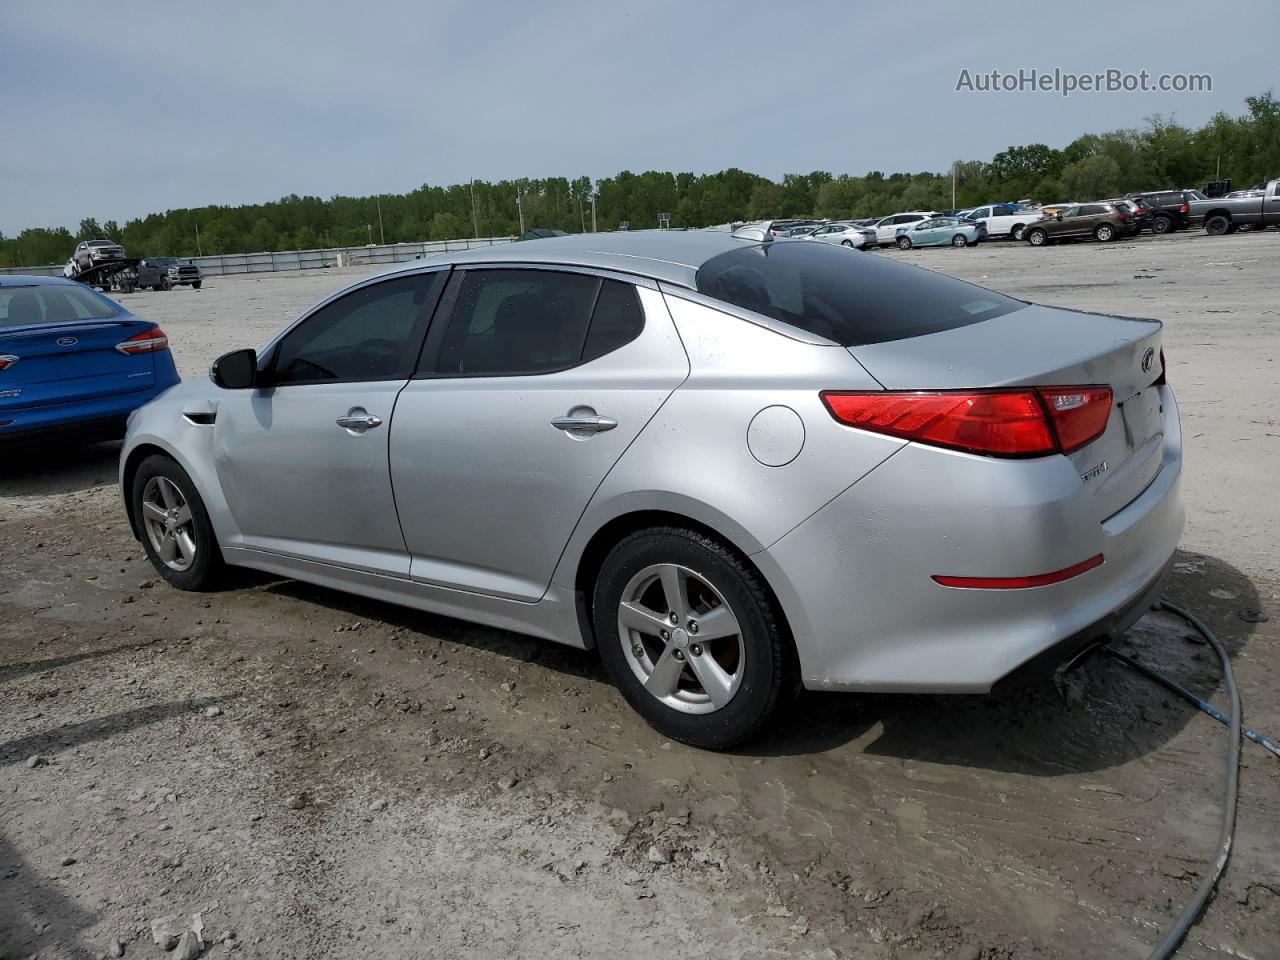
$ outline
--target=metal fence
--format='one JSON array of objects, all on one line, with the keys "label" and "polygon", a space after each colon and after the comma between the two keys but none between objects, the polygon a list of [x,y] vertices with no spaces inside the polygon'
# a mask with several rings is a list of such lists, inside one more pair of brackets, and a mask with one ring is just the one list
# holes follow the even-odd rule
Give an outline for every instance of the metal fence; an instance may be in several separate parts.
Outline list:
[{"label": "metal fence", "polygon": [[[437,254],[507,243],[516,240],[514,236],[485,238],[302,250],[192,257],[188,261],[200,267],[203,277],[329,268],[341,265],[372,266],[415,260]],[[62,275],[61,264],[33,267],[0,267],[0,275]]]}]

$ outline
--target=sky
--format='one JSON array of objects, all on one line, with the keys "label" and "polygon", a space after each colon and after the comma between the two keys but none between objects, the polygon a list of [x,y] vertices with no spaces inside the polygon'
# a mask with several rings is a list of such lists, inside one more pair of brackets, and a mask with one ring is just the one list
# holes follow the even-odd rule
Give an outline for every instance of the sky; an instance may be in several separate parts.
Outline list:
[{"label": "sky", "polygon": [[[775,178],[786,172],[944,171],[957,159],[985,160],[1010,145],[1042,142],[1060,148],[1081,133],[1139,126],[1156,113],[1196,126],[1216,112],[1242,113],[1244,97],[1277,87],[1276,7],[1272,0],[1074,0],[1070,3],[853,0],[628,0],[624,2],[401,0],[110,4],[0,0],[0,231],[12,236],[26,226],[76,226],[82,217],[120,221],[172,208],[262,202],[293,193],[323,196],[405,192],[421,185],[522,177],[605,177],[624,169],[708,172],[734,166]],[[1211,93],[1105,92],[1085,93],[956,91],[960,76],[1021,69],[1090,73],[1107,70],[1210,74]]]}]

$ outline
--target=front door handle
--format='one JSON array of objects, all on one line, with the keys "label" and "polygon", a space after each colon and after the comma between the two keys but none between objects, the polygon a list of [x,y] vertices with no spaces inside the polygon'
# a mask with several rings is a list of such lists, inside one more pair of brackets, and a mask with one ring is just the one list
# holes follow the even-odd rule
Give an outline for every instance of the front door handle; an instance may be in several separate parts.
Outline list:
[{"label": "front door handle", "polygon": [[347,414],[335,420],[336,425],[345,429],[359,432],[379,426],[382,422],[381,418],[367,413],[361,408],[354,408]]},{"label": "front door handle", "polygon": [[603,432],[616,428],[618,424],[616,420],[604,416],[590,415],[588,416],[565,416],[554,418],[551,422],[552,426],[563,431],[579,431],[596,433]]}]

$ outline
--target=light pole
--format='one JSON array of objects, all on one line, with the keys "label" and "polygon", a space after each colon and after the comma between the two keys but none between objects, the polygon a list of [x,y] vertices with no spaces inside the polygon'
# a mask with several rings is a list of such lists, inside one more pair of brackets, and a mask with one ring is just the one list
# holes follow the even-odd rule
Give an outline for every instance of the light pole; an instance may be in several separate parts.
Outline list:
[{"label": "light pole", "polygon": [[517,201],[519,224],[519,232],[522,237],[525,232],[525,224],[522,203],[522,196],[521,189],[518,185],[517,190]]},{"label": "light pole", "polygon": [[592,221],[592,231],[593,233],[597,231],[596,202],[597,196],[596,192],[593,191],[591,199]]},{"label": "light pole", "polygon": [[478,221],[474,183],[474,178],[471,178],[470,185],[474,238],[479,239]]},{"label": "light pole", "polygon": [[371,223],[367,223],[368,239],[368,245],[372,246],[372,242]]},{"label": "light pole", "polygon": [[200,241],[198,223],[195,223],[195,235],[197,246],[197,255],[202,257],[202,251]]},{"label": "light pole", "polygon": [[377,210],[380,232],[380,244],[385,245],[385,234],[383,226],[383,221],[380,203],[380,196],[376,198]]}]

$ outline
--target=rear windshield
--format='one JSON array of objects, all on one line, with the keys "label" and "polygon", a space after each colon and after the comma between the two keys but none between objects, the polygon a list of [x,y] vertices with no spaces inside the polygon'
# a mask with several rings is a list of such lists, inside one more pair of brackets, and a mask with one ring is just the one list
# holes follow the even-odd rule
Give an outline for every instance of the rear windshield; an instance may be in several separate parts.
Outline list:
[{"label": "rear windshield", "polygon": [[781,321],[848,347],[902,339],[948,330],[1000,316],[1022,308],[1024,303],[971,284],[886,258],[829,245],[783,241],[742,247],[711,258],[695,274],[698,292],[726,303]]},{"label": "rear windshield", "polygon": [[0,328],[20,326],[37,323],[110,318],[118,315],[119,311],[115,304],[78,284],[44,284],[24,286],[0,286]]}]

